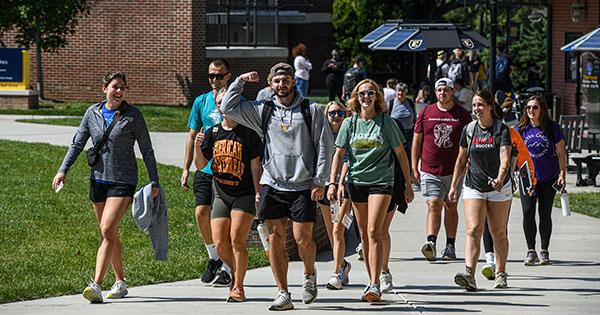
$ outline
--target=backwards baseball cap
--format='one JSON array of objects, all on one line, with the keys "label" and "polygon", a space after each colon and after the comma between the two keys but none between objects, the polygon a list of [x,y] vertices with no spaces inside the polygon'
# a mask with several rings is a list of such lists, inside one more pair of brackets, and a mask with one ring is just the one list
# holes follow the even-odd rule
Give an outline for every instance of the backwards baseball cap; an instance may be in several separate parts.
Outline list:
[{"label": "backwards baseball cap", "polygon": [[290,65],[286,63],[277,63],[270,69],[270,73],[269,74],[273,77],[277,75],[288,75],[293,77],[293,67]]},{"label": "backwards baseball cap", "polygon": [[447,87],[453,89],[454,87],[453,81],[451,79],[447,78],[442,78],[438,80],[437,80],[435,84],[435,89],[437,89],[439,87]]}]

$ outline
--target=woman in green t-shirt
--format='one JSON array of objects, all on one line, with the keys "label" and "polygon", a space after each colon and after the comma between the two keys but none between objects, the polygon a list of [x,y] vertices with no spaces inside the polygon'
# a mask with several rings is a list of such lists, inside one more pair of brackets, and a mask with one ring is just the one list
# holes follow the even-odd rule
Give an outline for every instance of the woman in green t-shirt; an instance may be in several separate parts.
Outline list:
[{"label": "woman in green t-shirt", "polygon": [[407,156],[402,144],[404,139],[398,127],[389,116],[384,114],[385,108],[384,98],[376,82],[366,78],[355,87],[348,102],[348,109],[356,113],[352,118],[347,119],[343,122],[336,140],[336,151],[333,159],[328,190],[328,199],[335,200],[341,197],[342,191],[338,191],[336,180],[338,168],[346,151],[348,151],[348,182],[350,199],[355,206],[357,223],[360,231],[365,263],[369,277],[369,282],[362,297],[362,301],[376,302],[381,300],[380,277],[383,259],[383,248],[382,239],[385,232],[381,230],[391,198],[394,182],[394,157],[399,160],[404,177],[407,179],[405,196],[407,203],[411,202],[414,196],[410,179],[409,166]]}]

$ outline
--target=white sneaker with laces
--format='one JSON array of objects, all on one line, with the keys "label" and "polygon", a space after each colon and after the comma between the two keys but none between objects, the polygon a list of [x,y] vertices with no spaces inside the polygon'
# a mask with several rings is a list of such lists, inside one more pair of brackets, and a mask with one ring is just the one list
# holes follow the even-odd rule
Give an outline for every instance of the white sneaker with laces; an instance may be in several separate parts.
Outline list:
[{"label": "white sneaker with laces", "polygon": [[316,286],[317,284],[317,280],[316,267],[315,269],[315,273],[311,275],[307,274],[304,275],[304,280],[302,285],[303,289],[303,294],[302,299],[305,304],[309,304],[313,303],[317,296],[318,291]]},{"label": "white sneaker with laces", "polygon": [[276,297],[275,298],[272,305],[270,306],[269,310],[276,311],[281,311],[290,310],[294,309],[294,306],[292,302],[291,295],[289,292],[284,291],[280,291]]},{"label": "white sneaker with laces", "polygon": [[381,292],[388,293],[393,289],[392,275],[387,271],[383,271],[380,275],[380,284]]},{"label": "white sneaker with laces", "polygon": [[103,303],[102,293],[101,288],[98,284],[92,281],[84,290],[83,293],[83,297],[90,301],[90,303]]},{"label": "white sneaker with laces", "polygon": [[342,286],[342,281],[340,278],[340,274],[332,274],[326,285],[326,288],[332,290],[338,290],[342,289],[343,285]]},{"label": "white sneaker with laces", "polygon": [[120,281],[120,280],[115,282],[106,296],[107,299],[119,299],[124,297],[128,294],[127,285],[125,281]]}]

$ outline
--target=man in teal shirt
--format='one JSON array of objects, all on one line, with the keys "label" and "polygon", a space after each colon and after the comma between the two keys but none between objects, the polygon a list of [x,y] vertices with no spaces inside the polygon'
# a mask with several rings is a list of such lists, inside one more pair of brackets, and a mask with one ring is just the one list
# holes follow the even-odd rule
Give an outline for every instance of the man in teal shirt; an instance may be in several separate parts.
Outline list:
[{"label": "man in teal shirt", "polygon": [[[183,170],[181,178],[181,185],[184,191],[188,190],[189,169],[193,160],[194,148],[194,141],[197,134],[221,122],[223,118],[216,107],[215,98],[220,89],[227,88],[231,75],[229,63],[223,59],[216,59],[209,64],[208,71],[208,77],[212,90],[199,96],[195,100],[190,113],[188,125],[189,129],[185,150]],[[196,198],[195,216],[197,225],[206,247],[210,259],[201,279],[202,283],[212,283],[216,286],[229,286],[231,280],[229,267],[222,263],[217,253],[212,237],[210,222],[210,217],[212,198],[212,159],[205,168],[196,171],[194,179],[194,190]]]}]

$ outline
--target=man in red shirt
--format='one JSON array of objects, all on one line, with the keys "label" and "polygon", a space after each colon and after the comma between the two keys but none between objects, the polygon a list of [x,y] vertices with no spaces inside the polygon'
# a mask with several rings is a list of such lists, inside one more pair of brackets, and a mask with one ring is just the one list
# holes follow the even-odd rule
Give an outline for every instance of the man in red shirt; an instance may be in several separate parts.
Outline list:
[{"label": "man in red shirt", "polygon": [[[472,119],[470,113],[453,101],[453,81],[447,78],[441,78],[435,84],[435,93],[438,101],[425,107],[419,114],[415,124],[412,151],[412,169],[415,183],[420,183],[422,192],[428,205],[427,226],[427,241],[420,250],[428,261],[436,261],[436,243],[441,224],[442,209],[445,209],[444,216],[444,223],[447,239],[446,246],[442,254],[442,259],[449,260],[456,258],[454,246],[458,221],[457,202],[449,202],[448,197],[455,162],[459,151],[459,142],[462,130]],[[421,170],[418,166],[421,159]],[[458,188],[462,188],[462,183]]]}]

